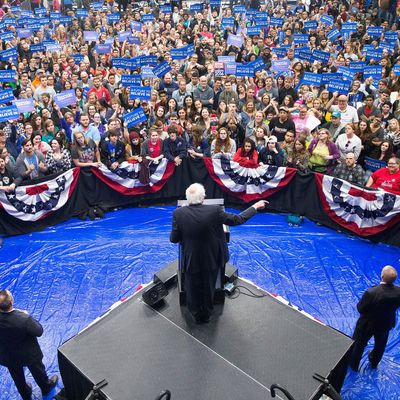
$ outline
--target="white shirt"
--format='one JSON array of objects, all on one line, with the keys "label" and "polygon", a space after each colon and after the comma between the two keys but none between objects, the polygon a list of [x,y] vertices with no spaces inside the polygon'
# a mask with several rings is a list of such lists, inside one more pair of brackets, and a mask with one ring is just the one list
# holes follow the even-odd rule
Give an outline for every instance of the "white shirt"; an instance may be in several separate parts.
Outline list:
[{"label": "white shirt", "polygon": [[338,105],[335,105],[331,107],[331,112],[335,112],[336,111],[341,113],[341,122],[344,126],[348,123],[358,123],[359,119],[358,114],[356,108],[353,107],[348,105],[347,106],[345,111],[340,110]]}]

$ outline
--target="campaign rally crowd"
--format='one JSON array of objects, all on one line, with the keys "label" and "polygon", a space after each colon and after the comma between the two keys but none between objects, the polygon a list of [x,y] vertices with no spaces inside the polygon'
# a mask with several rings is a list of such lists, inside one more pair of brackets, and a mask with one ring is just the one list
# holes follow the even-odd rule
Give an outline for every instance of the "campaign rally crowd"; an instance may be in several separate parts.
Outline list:
[{"label": "campaign rally crowd", "polygon": [[392,3],[379,5],[375,2],[316,2],[287,5],[285,1],[271,3],[222,6],[219,0],[211,0],[210,4],[196,3],[140,4],[92,2],[83,9],[81,4],[52,3],[52,10],[32,1],[32,10],[4,1],[1,9],[0,96],[0,190],[10,192],[22,183],[47,174],[56,174],[74,167],[106,165],[112,172],[123,162],[140,163],[143,170],[165,158],[179,166],[183,158],[220,157],[228,158],[247,168],[256,168],[260,165],[290,166],[304,172],[313,171],[332,175],[359,185],[378,187],[400,195],[399,153],[400,149],[400,69],[398,19]]}]

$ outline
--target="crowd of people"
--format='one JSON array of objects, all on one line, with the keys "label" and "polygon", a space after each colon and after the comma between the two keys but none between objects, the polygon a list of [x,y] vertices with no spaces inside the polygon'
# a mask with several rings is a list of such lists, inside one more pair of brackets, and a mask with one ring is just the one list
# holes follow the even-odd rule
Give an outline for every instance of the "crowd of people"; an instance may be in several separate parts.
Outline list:
[{"label": "crowd of people", "polygon": [[[143,168],[164,158],[179,166],[184,158],[225,157],[251,169],[264,165],[285,166],[332,175],[358,185],[378,187],[400,195],[400,68],[398,20],[388,5],[355,1],[298,3],[291,7],[282,0],[272,3],[223,7],[216,0],[208,4],[191,4],[176,2],[160,5],[94,3],[87,9],[77,9],[70,4],[53,2],[53,11],[32,2],[33,12],[3,1],[0,16],[1,70],[15,70],[16,80],[1,79],[2,91],[12,88],[12,99],[7,97],[0,108],[15,104],[13,100],[31,100],[31,108],[19,109],[19,117],[13,120],[1,118],[0,133],[0,190],[11,192],[22,182],[65,171],[73,167],[105,166],[114,171],[122,162],[141,163]],[[317,78],[327,74],[349,84],[348,92],[332,90],[329,81],[309,82],[310,73]],[[126,122],[125,115],[140,108],[148,119],[133,127]],[[56,96],[72,90],[75,95],[73,104],[61,105]],[[121,69],[121,59],[135,60],[148,55],[148,62]],[[248,74],[235,73],[235,68],[256,62],[258,67]],[[151,70],[165,61],[169,66],[165,73],[156,76]],[[138,86],[150,88],[149,96],[134,97]],[[378,75],[368,76],[370,66],[379,67]],[[312,58],[314,54],[329,54],[327,59]],[[176,55],[175,49],[187,49],[186,53]],[[277,67],[283,61],[284,69]]]}]

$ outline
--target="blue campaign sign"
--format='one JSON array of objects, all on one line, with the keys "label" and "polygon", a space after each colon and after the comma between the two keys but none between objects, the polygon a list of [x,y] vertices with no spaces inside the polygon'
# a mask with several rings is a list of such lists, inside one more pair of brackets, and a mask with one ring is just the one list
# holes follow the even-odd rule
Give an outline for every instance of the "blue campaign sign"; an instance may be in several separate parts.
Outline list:
[{"label": "blue campaign sign", "polygon": [[57,12],[51,12],[50,15],[50,20],[55,21],[59,21],[59,20],[61,17],[61,13]]},{"label": "blue campaign sign", "polygon": [[233,10],[235,14],[245,13],[246,11],[246,7],[243,5],[234,5]]},{"label": "blue campaign sign", "polygon": [[77,9],[76,12],[76,16],[79,18],[85,18],[89,16],[89,14],[88,10],[84,9]]},{"label": "blue campaign sign", "polygon": [[127,123],[128,128],[134,126],[138,125],[143,122],[147,121],[147,117],[142,108],[140,107],[128,113],[123,116],[123,120]]},{"label": "blue campaign sign", "polygon": [[15,120],[19,118],[19,113],[17,107],[14,105],[10,106],[0,108],[0,122],[8,121],[11,120]]},{"label": "blue campaign sign", "polygon": [[323,73],[322,75],[321,84],[327,84],[331,81],[334,80],[338,80],[342,79],[342,74],[337,72],[333,73]]},{"label": "blue campaign sign", "polygon": [[121,43],[127,40],[128,38],[128,37],[132,36],[132,32],[129,30],[125,31],[118,32],[118,39],[120,43]]},{"label": "blue campaign sign", "polygon": [[[21,7],[19,6],[12,6],[14,7],[10,7],[10,11],[14,14],[17,13],[21,13]],[[26,11],[25,9],[24,11]]]},{"label": "blue campaign sign", "polygon": [[5,41],[9,41],[14,39],[14,36],[12,32],[5,32],[0,34],[0,40]]},{"label": "blue campaign sign", "polygon": [[134,31],[141,32],[143,25],[141,22],[137,21],[131,21],[130,24],[132,31]]},{"label": "blue campaign sign", "polygon": [[236,67],[236,76],[249,77],[253,77],[254,75],[254,69],[251,65],[247,64],[237,64]]},{"label": "blue campaign sign", "polygon": [[304,29],[307,30],[312,30],[317,29],[318,24],[317,21],[313,20],[308,20],[310,21],[305,21],[304,24]]},{"label": "blue campaign sign", "polygon": [[333,29],[329,32],[326,35],[327,39],[331,41],[332,42],[342,34],[340,32],[337,28]]},{"label": "blue campaign sign", "polygon": [[254,26],[247,27],[247,35],[252,36],[256,36],[260,35],[261,30],[262,29],[260,26],[256,25]]},{"label": "blue campaign sign", "polygon": [[35,14],[40,16],[47,13],[47,9],[44,7],[39,7],[35,9],[34,12]]},{"label": "blue campaign sign", "polygon": [[219,7],[221,4],[221,0],[210,0],[210,7]]},{"label": "blue campaign sign", "polygon": [[370,77],[377,81],[381,79],[382,79],[382,74],[383,70],[382,66],[378,65],[377,66],[373,65],[369,66],[366,66],[364,69],[363,74],[365,79]]},{"label": "blue campaign sign", "polygon": [[234,63],[236,59],[236,56],[232,55],[233,56],[218,56],[218,62],[228,63],[229,62]]},{"label": "blue campaign sign", "polygon": [[272,71],[277,72],[282,72],[290,69],[290,65],[291,63],[289,59],[284,59],[282,60],[272,60],[271,63],[271,67]]},{"label": "blue campaign sign", "polygon": [[141,68],[141,75],[142,79],[145,78],[154,78],[156,77],[153,72],[153,67],[145,66]]},{"label": "blue campaign sign", "polygon": [[293,37],[293,43],[298,44],[308,44],[309,39],[309,35],[307,34],[294,34]]},{"label": "blue campaign sign", "polygon": [[10,26],[16,26],[16,18],[8,17],[3,20],[5,24],[7,27]]},{"label": "blue campaign sign", "polygon": [[17,29],[17,36],[21,39],[25,38],[29,38],[32,34],[33,33],[31,29],[27,28],[20,28],[22,29]]},{"label": "blue campaign sign", "polygon": [[0,22],[0,30],[5,30],[6,28],[6,24],[4,22]]},{"label": "blue campaign sign", "polygon": [[342,74],[343,78],[351,81],[354,79],[355,71],[348,67],[340,66],[339,67],[337,71],[337,72]]},{"label": "blue campaign sign", "polygon": [[195,51],[194,44],[190,44],[186,46],[187,48],[187,55],[189,56],[193,54],[194,54]]},{"label": "blue campaign sign", "polygon": [[95,49],[98,54],[110,54],[112,49],[112,45],[110,44],[96,44]]},{"label": "blue campaign sign", "polygon": [[258,71],[263,69],[265,66],[265,65],[264,61],[262,57],[258,57],[257,59],[249,63],[248,65],[253,67],[254,73]]},{"label": "blue campaign sign", "polygon": [[72,24],[72,17],[70,16],[61,16],[59,19],[60,24]]},{"label": "blue campaign sign", "polygon": [[61,51],[61,46],[57,41],[56,43],[52,43],[46,44],[46,51],[50,52],[57,51]]},{"label": "blue campaign sign", "polygon": [[277,58],[284,57],[285,57],[287,53],[287,49],[283,48],[275,47],[273,49],[272,47],[272,52],[276,54],[279,57]]},{"label": "blue campaign sign", "polygon": [[325,14],[320,18],[320,22],[326,25],[327,26],[332,26],[334,24],[334,20],[333,16]]},{"label": "blue campaign sign", "polygon": [[139,61],[141,61],[137,58],[132,58],[134,59],[128,58],[114,58],[113,57],[112,62],[113,67],[118,68],[134,70],[140,67]]},{"label": "blue campaign sign", "polygon": [[132,75],[124,74],[121,77],[121,85],[124,86],[140,86],[141,82],[141,75],[136,74]]},{"label": "blue campaign sign", "polygon": [[382,42],[382,40],[379,44],[379,48],[383,50],[383,49],[387,49],[390,54],[392,54],[394,50],[394,44],[393,44],[389,42]]},{"label": "blue campaign sign", "polygon": [[153,14],[143,14],[141,18],[143,22],[147,23],[155,21],[153,20],[155,19]]},{"label": "blue campaign sign", "polygon": [[72,56],[77,64],[78,64],[84,60],[84,55],[82,54],[76,54],[72,55]]},{"label": "blue campaign sign", "polygon": [[379,169],[384,168],[388,165],[387,164],[386,161],[380,160],[375,159],[367,156],[365,156],[364,160],[365,168],[366,170],[373,171],[373,172]]},{"label": "blue campaign sign", "polygon": [[367,29],[367,35],[371,37],[378,37],[382,35],[383,31],[383,27],[381,26],[369,26]]},{"label": "blue campaign sign", "polygon": [[0,91],[0,104],[3,104],[8,102],[14,100],[14,97],[13,92],[11,88],[8,89]]},{"label": "blue campaign sign", "polygon": [[322,74],[311,73],[309,72],[305,72],[302,79],[302,83],[305,84],[313,86],[320,86],[321,84],[322,78]]},{"label": "blue campaign sign", "polygon": [[346,38],[350,37],[350,34],[356,32],[357,30],[357,23],[349,22],[345,23],[343,23],[341,28],[342,36],[346,37]]},{"label": "blue campaign sign", "polygon": [[204,4],[202,3],[194,3],[196,4],[191,4],[190,7],[190,11],[193,12],[201,12],[203,10]]},{"label": "blue campaign sign", "polygon": [[57,105],[60,109],[76,103],[77,101],[74,88],[69,90],[58,93],[54,96],[54,100]]},{"label": "blue campaign sign", "polygon": [[151,87],[147,86],[130,86],[130,99],[133,100],[138,99],[146,101],[150,100],[151,94]]},{"label": "blue campaign sign", "polygon": [[95,31],[83,31],[83,37],[85,42],[97,42],[98,40],[98,33]]},{"label": "blue campaign sign", "polygon": [[227,39],[227,43],[228,45],[232,45],[238,48],[241,48],[244,42],[244,37],[240,35],[237,35],[229,34]]},{"label": "blue campaign sign", "polygon": [[357,72],[363,72],[364,68],[366,65],[366,63],[362,61],[351,61],[349,65],[349,67],[352,71]]},{"label": "blue campaign sign", "polygon": [[172,60],[182,60],[187,58],[187,50],[186,45],[185,47],[177,48],[172,48],[170,51],[170,55]]},{"label": "blue campaign sign", "polygon": [[90,8],[93,10],[99,10],[103,8],[104,3],[102,2],[93,2],[90,4]]},{"label": "blue campaign sign", "polygon": [[313,52],[312,54],[311,50],[300,50],[297,57],[301,60],[309,62],[313,62]]},{"label": "blue campaign sign", "polygon": [[171,66],[168,64],[169,63],[165,61],[154,67],[153,72],[157,77],[163,77],[164,75],[172,70]]},{"label": "blue campaign sign", "polygon": [[273,17],[271,17],[270,20],[270,25],[273,26],[281,27],[283,24],[283,18]]},{"label": "blue campaign sign", "polygon": [[254,22],[255,22],[255,26],[259,27],[260,29],[264,29],[269,27],[269,25],[268,20],[262,19],[255,19]]},{"label": "blue campaign sign", "polygon": [[351,81],[341,80],[335,80],[337,79],[329,81],[327,88],[328,91],[332,93],[337,92],[340,94],[344,94],[347,95],[350,89],[351,83]]},{"label": "blue campaign sign", "polygon": [[172,8],[171,4],[163,4],[165,5],[160,5],[160,12],[165,13],[170,13],[172,12]]},{"label": "blue campaign sign", "polygon": [[35,111],[35,109],[34,102],[32,98],[26,98],[28,99],[24,99],[14,100],[13,103],[17,108],[19,113],[31,112]]},{"label": "blue campaign sign", "polygon": [[8,61],[10,59],[14,59],[18,58],[17,48],[16,46],[14,47],[0,52],[0,60],[4,61]]},{"label": "blue campaign sign", "polygon": [[234,22],[235,22],[233,17],[224,17],[226,18],[222,18],[221,27],[225,29],[228,27],[234,27]]},{"label": "blue campaign sign", "polygon": [[156,66],[158,62],[158,59],[156,55],[141,55],[142,56],[139,56],[140,64],[141,68],[143,66]]},{"label": "blue campaign sign", "polygon": [[141,43],[140,38],[136,36],[131,36],[127,38],[127,42],[130,44],[140,45]]},{"label": "blue campaign sign", "polygon": [[237,63],[235,62],[226,62],[228,63],[224,63],[224,69],[225,75],[235,75],[236,73],[236,69]]},{"label": "blue campaign sign", "polygon": [[381,60],[383,55],[383,49],[381,48],[377,48],[379,49],[368,49],[366,52],[366,59],[367,61],[372,60]]},{"label": "blue campaign sign", "polygon": [[384,35],[385,40],[393,42],[397,40],[398,38],[398,31],[386,31]]},{"label": "blue campaign sign", "polygon": [[113,13],[108,16],[108,22],[112,24],[112,23],[119,22],[121,17],[119,13]]},{"label": "blue campaign sign", "polygon": [[331,54],[329,53],[331,52],[327,52],[320,50],[314,50],[312,53],[312,60],[315,61],[320,61],[323,63],[327,63],[329,60]]}]

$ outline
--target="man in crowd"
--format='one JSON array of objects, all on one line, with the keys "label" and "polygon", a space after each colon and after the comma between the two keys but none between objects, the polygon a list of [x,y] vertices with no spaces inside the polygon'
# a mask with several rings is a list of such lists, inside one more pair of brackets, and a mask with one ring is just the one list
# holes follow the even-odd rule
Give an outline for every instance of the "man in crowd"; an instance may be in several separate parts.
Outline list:
[{"label": "man in crowd", "polygon": [[345,154],[345,162],[338,164],[335,169],[333,175],[334,176],[340,179],[342,179],[360,186],[363,186],[365,181],[365,172],[361,166],[357,164],[355,156],[353,152],[350,152]]},{"label": "man in crowd", "polygon": [[259,209],[263,209],[268,202],[261,200],[238,215],[224,212],[220,206],[204,205],[205,190],[202,185],[196,183],[189,186],[186,191],[188,206],[179,208],[174,211],[170,240],[174,243],[181,243],[182,249],[182,271],[184,275],[184,288],[186,292],[187,306],[197,323],[205,323],[209,321],[211,311],[213,307],[213,301],[217,280],[223,278],[219,276],[223,271],[226,263],[229,259],[229,255],[223,225],[233,226],[242,224],[256,214]]},{"label": "man in crowd", "polygon": [[396,312],[400,305],[400,287],[393,285],[397,278],[397,273],[396,269],[388,265],[383,268],[381,274],[381,280],[380,284],[365,291],[361,299],[357,305],[357,309],[360,314],[353,336],[355,341],[350,360],[350,367],[357,372],[364,349],[371,337],[374,337],[374,349],[368,353],[368,357],[370,364],[373,369],[377,367],[383,356],[387,343],[390,330],[395,327],[396,321]]},{"label": "man in crowd", "polygon": [[0,290],[0,364],[7,367],[16,386],[23,400],[31,400],[32,390],[32,385],[26,383],[23,367],[28,367],[34,379],[40,388],[44,397],[49,393],[57,384],[59,376],[55,375],[49,379],[47,375],[42,361],[43,355],[37,340],[43,333],[43,328],[40,323],[31,316],[25,311],[14,308],[14,299],[10,291],[6,290]]},{"label": "man in crowd", "polygon": [[400,159],[395,157],[391,157],[388,161],[387,167],[379,169],[372,174],[368,180],[366,186],[374,188],[380,188],[391,193],[395,194],[400,195]]},{"label": "man in crowd", "polygon": [[186,142],[182,137],[178,137],[177,133],[177,129],[174,125],[170,125],[168,129],[168,133],[169,137],[164,140],[163,147],[163,153],[165,157],[170,161],[174,162],[176,166],[181,166],[183,159],[187,157],[187,146]]},{"label": "man in crowd", "polygon": [[29,139],[24,139],[22,142],[22,148],[23,150],[16,160],[16,170],[15,175],[20,181],[24,181],[33,179],[44,176],[44,174],[47,170],[47,168],[43,154],[35,150],[32,141]]}]

